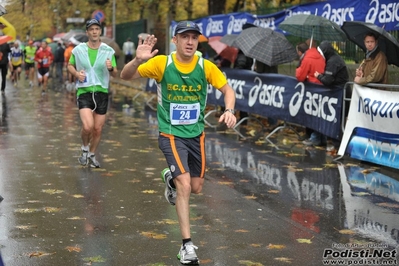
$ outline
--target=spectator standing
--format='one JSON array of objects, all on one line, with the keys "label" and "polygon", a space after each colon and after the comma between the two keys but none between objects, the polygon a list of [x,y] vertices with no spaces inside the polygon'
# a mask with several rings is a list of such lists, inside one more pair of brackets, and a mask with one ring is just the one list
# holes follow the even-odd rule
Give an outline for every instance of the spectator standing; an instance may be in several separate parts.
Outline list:
[{"label": "spectator standing", "polygon": [[132,42],[130,37],[128,38],[127,38],[126,42],[123,43],[123,50],[125,57],[125,64],[126,64],[132,60],[135,54],[135,46],[134,42]]},{"label": "spectator standing", "polygon": [[360,85],[364,85],[368,83],[377,83],[388,84],[388,63],[386,55],[382,52],[378,46],[378,37],[374,33],[370,32],[365,35],[364,39],[364,43],[367,50],[365,56],[365,58],[356,71],[356,75],[354,79],[354,82]]},{"label": "spectator standing", "polygon": [[195,251],[197,248],[191,239],[190,226],[190,207],[189,203],[191,193],[199,194],[203,187],[205,172],[205,129],[204,113],[206,105],[207,84],[211,84],[223,93],[226,109],[218,121],[223,122],[231,129],[237,121],[233,110],[235,103],[235,93],[228,83],[226,78],[217,66],[208,60],[194,54],[197,49],[199,36],[201,32],[199,26],[191,21],[182,21],[176,24],[173,40],[177,47],[176,52],[169,55],[156,55],[158,50],[152,51],[157,40],[153,35],[149,35],[143,42],[139,39],[139,44],[136,51],[136,57],[125,66],[121,73],[121,79],[136,79],[142,77],[153,78],[159,83],[158,90],[158,99],[157,114],[160,134],[158,140],[160,148],[164,154],[169,167],[162,172],[162,178],[165,183],[165,197],[170,204],[175,205],[180,227],[182,242],[179,252],[177,256],[181,264],[198,264],[199,260]]},{"label": "spectator standing", "polygon": [[[324,85],[332,89],[337,88],[337,87],[342,89],[349,80],[348,70],[344,60],[336,53],[331,43],[327,41],[322,41],[317,49],[320,53],[326,60],[326,65],[325,69],[323,73],[315,72],[314,75]],[[324,141],[327,138],[320,133],[321,132],[314,131],[311,135],[310,139],[303,142],[306,145],[312,145],[315,143]],[[333,144],[335,149],[337,149],[339,145],[339,140],[333,140]],[[328,150],[333,149],[328,147],[327,147]]]},{"label": "spectator standing", "polygon": [[314,75],[315,72],[323,73],[325,68],[325,60],[322,56],[317,50],[317,46],[314,40],[312,42],[312,46],[309,46],[309,49],[305,51],[299,65],[296,70],[296,77],[298,81],[303,82],[308,81],[306,82],[311,82],[315,83],[322,84]]},{"label": "spectator standing", "polygon": [[55,51],[54,60],[56,71],[56,77],[60,83],[63,83],[63,78],[64,56],[65,50],[63,46],[62,47],[62,43],[58,42],[57,47],[57,48]]},{"label": "spectator standing", "polygon": [[[311,82],[319,84],[323,84],[313,75],[317,71],[320,73],[324,72],[325,64],[325,60],[321,54],[317,50],[317,46],[314,40],[312,42],[312,47],[310,47],[310,40],[308,40],[304,43],[299,43],[296,48],[299,57],[299,61],[298,65],[296,69],[296,77],[298,81],[305,82]],[[304,145],[308,141],[313,141],[312,143],[317,146],[322,145],[326,145],[326,141],[316,141],[310,140],[311,135],[313,130],[309,128],[306,128],[306,135],[308,139],[304,141]]]},{"label": "spectator standing", "polygon": [[[239,49],[237,56],[237,57],[234,63],[234,67],[235,69],[239,69],[252,70],[253,63],[254,61],[252,58],[248,57]],[[244,118],[248,117],[248,113],[244,111],[239,111],[240,120],[242,120]],[[243,125],[247,125],[247,121],[242,121],[241,124]]]},{"label": "spectator standing", "polygon": [[10,45],[7,43],[2,43],[4,44],[0,44],[0,61],[1,79],[2,77],[1,86],[1,92],[4,96],[5,92],[6,82],[6,78],[8,70],[9,64],[9,54],[11,51]]}]

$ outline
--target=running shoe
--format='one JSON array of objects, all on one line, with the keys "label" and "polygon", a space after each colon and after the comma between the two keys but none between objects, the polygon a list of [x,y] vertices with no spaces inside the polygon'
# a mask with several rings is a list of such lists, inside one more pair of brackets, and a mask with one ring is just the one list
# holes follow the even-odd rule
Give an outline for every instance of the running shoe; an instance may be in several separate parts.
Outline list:
[{"label": "running shoe", "polygon": [[84,166],[87,165],[88,161],[88,150],[84,150],[82,149],[81,151],[82,153],[80,157],[78,159],[79,163]]},{"label": "running shoe", "polygon": [[186,243],[184,246],[182,245],[178,254],[177,257],[179,260],[181,264],[188,265],[199,265],[199,260],[196,254],[195,250],[199,248],[196,246],[190,241],[191,242]]},{"label": "running shoe", "polygon": [[93,168],[100,168],[100,164],[99,163],[96,159],[94,154],[93,154],[89,156],[88,159],[89,166]]},{"label": "running shoe", "polygon": [[172,178],[172,176],[169,168],[165,168],[161,173],[162,180],[165,184],[166,185],[164,194],[166,199],[171,205],[175,205],[176,199],[176,189],[175,189],[170,186],[170,182]]}]

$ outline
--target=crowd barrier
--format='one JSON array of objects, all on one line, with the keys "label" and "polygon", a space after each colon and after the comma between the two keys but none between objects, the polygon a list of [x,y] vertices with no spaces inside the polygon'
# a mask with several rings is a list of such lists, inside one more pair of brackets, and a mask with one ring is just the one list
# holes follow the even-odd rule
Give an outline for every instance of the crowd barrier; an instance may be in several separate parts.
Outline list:
[{"label": "crowd barrier", "polygon": [[[236,93],[236,110],[242,111],[262,117],[269,117],[285,121],[283,127],[288,127],[292,124],[300,125],[315,130],[335,139],[341,136],[341,126],[342,117],[341,113],[344,93],[344,88],[335,88],[331,89],[318,84],[298,82],[294,77],[278,74],[260,74],[253,71],[240,69],[222,68],[223,73],[225,74],[229,83]],[[224,106],[224,99],[222,93],[208,84],[207,93],[207,105]],[[146,91],[156,93],[156,84],[154,80],[149,79],[146,87]],[[205,118],[207,125],[214,126],[206,119],[216,110],[212,110],[206,114]],[[239,121],[236,126],[238,126],[243,121]],[[282,127],[278,127],[277,131]]]},{"label": "crowd barrier", "polygon": [[[298,125],[312,129],[334,139],[342,139],[336,161],[347,155],[356,159],[367,161],[399,169],[399,85],[376,84],[370,83],[365,87],[349,82],[342,88],[329,88],[319,84],[298,82],[294,77],[278,74],[260,74],[249,70],[222,68],[223,72],[226,76],[229,83],[236,93],[236,109],[265,118],[270,117],[284,121],[283,125],[276,128],[264,138],[267,139],[281,129],[287,127],[293,129],[290,125]],[[205,116],[205,123],[211,127],[216,127],[207,119],[217,110],[216,106],[224,106],[223,96],[220,91],[208,84],[207,91],[207,105],[214,105],[215,109],[208,111]],[[156,93],[156,84],[154,80],[149,79],[145,91]],[[241,134],[237,128],[244,120],[240,120],[234,129],[237,134]],[[348,117],[344,111],[349,103],[350,107]],[[351,97],[345,95],[348,90],[352,91]],[[157,96],[154,94],[151,99]]]},{"label": "crowd barrier", "polygon": [[352,86],[352,94],[350,99],[344,98],[345,102],[350,101],[350,105],[348,117],[343,129],[343,135],[338,153],[339,157],[336,160],[340,159],[346,155],[352,158],[394,168],[399,169],[399,85],[368,83],[367,87],[348,82],[346,85],[347,89]]}]

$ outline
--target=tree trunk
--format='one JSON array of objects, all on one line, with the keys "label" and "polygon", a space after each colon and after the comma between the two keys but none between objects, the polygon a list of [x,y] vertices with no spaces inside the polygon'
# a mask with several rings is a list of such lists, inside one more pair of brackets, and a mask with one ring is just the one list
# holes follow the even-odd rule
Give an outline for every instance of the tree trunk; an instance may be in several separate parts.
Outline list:
[{"label": "tree trunk", "polygon": [[225,8],[226,0],[208,0],[208,11],[209,15],[221,14],[225,13]]}]

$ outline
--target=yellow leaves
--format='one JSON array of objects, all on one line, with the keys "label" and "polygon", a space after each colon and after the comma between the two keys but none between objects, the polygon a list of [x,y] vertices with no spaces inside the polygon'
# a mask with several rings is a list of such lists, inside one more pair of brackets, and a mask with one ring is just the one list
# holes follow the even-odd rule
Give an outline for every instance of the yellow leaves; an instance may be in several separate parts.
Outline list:
[{"label": "yellow leaves", "polygon": [[249,245],[252,247],[257,248],[263,246],[260,244],[256,244],[254,243]]},{"label": "yellow leaves", "polygon": [[39,251],[34,252],[30,253],[29,252],[29,256],[30,258],[35,257],[39,257],[51,255],[55,254],[55,252],[53,253],[47,253]]},{"label": "yellow leaves", "polygon": [[269,249],[283,249],[287,247],[285,245],[271,244],[271,243],[266,247]]},{"label": "yellow leaves", "polygon": [[364,192],[352,192],[352,195],[357,196],[366,196],[370,195],[370,193]]},{"label": "yellow leaves", "polygon": [[310,168],[310,170],[315,171],[322,171],[323,169],[324,168],[312,167],[314,168]]},{"label": "yellow leaves", "polygon": [[143,237],[144,236],[148,238],[155,239],[165,239],[167,236],[164,234],[158,234],[154,232],[150,232],[152,231],[148,232],[142,232],[140,233]]},{"label": "yellow leaves", "polygon": [[281,192],[278,190],[268,190],[267,192],[271,194],[277,194]]},{"label": "yellow leaves", "polygon": [[158,224],[167,224],[171,225],[178,224],[178,221],[177,220],[165,219],[161,220],[163,221],[158,221]]},{"label": "yellow leaves", "polygon": [[247,260],[239,260],[238,263],[242,265],[253,266],[263,266],[263,264],[255,262],[254,262]]},{"label": "yellow leaves", "polygon": [[237,233],[246,233],[250,231],[243,229],[239,229],[234,231]]},{"label": "yellow leaves", "polygon": [[299,238],[300,239],[296,239],[298,243],[311,244],[312,244],[312,243],[311,239],[307,239]]},{"label": "yellow leaves", "polygon": [[61,208],[53,207],[44,207],[44,211],[48,213],[53,213],[58,212],[62,209]]},{"label": "yellow leaves", "polygon": [[73,196],[71,197],[78,198],[84,198],[84,196],[80,194],[75,194],[70,196]]},{"label": "yellow leaves", "polygon": [[385,203],[380,203],[376,204],[376,205],[389,208],[399,208],[399,204],[392,203],[388,203],[384,202]]},{"label": "yellow leaves", "polygon": [[142,193],[149,194],[153,194],[158,193],[154,190],[145,190],[143,191],[142,192]]},{"label": "yellow leaves", "polygon": [[219,181],[218,184],[225,185],[232,185],[235,183],[228,181]]},{"label": "yellow leaves", "polygon": [[[356,233],[352,230],[348,229],[342,229],[337,231],[339,232],[339,233],[347,235],[353,235]],[[335,228],[334,228],[334,229],[338,230]]]},{"label": "yellow leaves", "polygon": [[278,258],[274,258],[274,260],[281,261],[282,262],[291,263],[292,261],[292,259],[284,257],[276,257]]},{"label": "yellow leaves", "polygon": [[256,199],[257,197],[253,195],[255,194],[250,195],[252,196],[244,196],[245,199]]},{"label": "yellow leaves", "polygon": [[37,228],[37,225],[19,225],[21,226],[16,226],[17,229],[23,230],[27,230],[33,228]]},{"label": "yellow leaves", "polygon": [[93,257],[87,257],[83,259],[84,261],[92,263],[104,262],[106,261],[100,254],[99,256]]},{"label": "yellow leaves", "polygon": [[55,194],[65,193],[64,192],[63,190],[51,189],[43,189],[42,192],[52,195]]},{"label": "yellow leaves", "polygon": [[371,173],[375,171],[375,169],[365,169],[360,172],[363,174],[367,174]]},{"label": "yellow leaves", "polygon": [[71,217],[65,219],[72,220],[86,220],[86,218],[83,218],[78,216],[75,216]]},{"label": "yellow leaves", "polygon": [[68,246],[64,249],[66,249],[70,252],[79,252],[77,253],[81,252],[81,248],[77,246],[72,247],[74,246]]},{"label": "yellow leaves", "polygon": [[16,209],[15,212],[22,213],[32,213],[41,211],[41,209],[33,208],[19,208],[21,209]]}]

